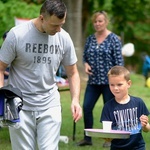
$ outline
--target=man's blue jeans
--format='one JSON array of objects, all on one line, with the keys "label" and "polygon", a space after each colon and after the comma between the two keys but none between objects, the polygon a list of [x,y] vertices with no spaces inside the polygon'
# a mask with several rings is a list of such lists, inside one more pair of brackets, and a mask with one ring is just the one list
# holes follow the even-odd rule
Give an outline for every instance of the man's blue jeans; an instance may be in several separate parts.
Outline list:
[{"label": "man's blue jeans", "polygon": [[[109,85],[90,85],[88,83],[85,91],[83,106],[84,122],[84,127],[85,129],[90,128],[94,127],[93,126],[93,110],[95,105],[97,101],[102,94],[103,98],[103,103],[105,103],[114,97],[114,96],[111,92],[109,88]],[[91,137],[86,136],[84,132],[84,139],[87,141],[91,141]]]}]

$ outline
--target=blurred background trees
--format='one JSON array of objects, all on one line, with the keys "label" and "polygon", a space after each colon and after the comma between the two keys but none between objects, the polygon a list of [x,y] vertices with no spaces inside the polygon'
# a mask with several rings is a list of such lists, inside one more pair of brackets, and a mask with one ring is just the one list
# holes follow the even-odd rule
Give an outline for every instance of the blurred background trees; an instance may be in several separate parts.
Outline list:
[{"label": "blurred background trees", "polygon": [[[142,60],[141,55],[144,51],[150,55],[150,26],[149,28],[150,22],[150,12],[149,14],[150,6],[150,0],[123,0],[119,1],[115,0],[84,0],[64,0],[67,6],[68,10],[67,16],[66,23],[64,27],[70,34],[73,40],[77,53],[79,61],[78,64],[79,68],[83,73],[82,56],[83,48],[86,37],[93,32],[93,28],[91,22],[91,16],[94,11],[101,10],[108,12],[110,19],[111,24],[109,25],[109,29],[114,32],[121,37],[123,44],[129,43],[133,43],[135,47],[135,54],[130,57],[125,57],[125,65],[131,67],[132,71],[136,72],[141,73]],[[44,0],[0,0],[0,36],[2,37],[3,33],[8,30],[15,25],[14,17],[21,18],[26,18],[30,19],[38,16],[40,7]],[[1,37],[0,46],[2,43],[2,39]]]}]

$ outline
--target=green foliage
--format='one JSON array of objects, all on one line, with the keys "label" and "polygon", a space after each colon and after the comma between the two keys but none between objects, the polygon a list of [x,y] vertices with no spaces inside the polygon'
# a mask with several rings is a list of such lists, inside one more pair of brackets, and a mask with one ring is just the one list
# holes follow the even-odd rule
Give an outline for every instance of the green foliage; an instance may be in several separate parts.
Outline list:
[{"label": "green foliage", "polygon": [[[109,27],[109,29],[122,37],[123,43],[127,43],[130,42],[134,44],[135,48],[135,52],[134,56],[127,58],[125,58],[125,61],[126,65],[132,64],[132,66],[136,66],[136,71],[141,72],[142,61],[140,56],[143,51],[148,53],[149,55],[150,35],[149,37],[150,29],[149,25],[150,23],[150,12],[149,14],[150,6],[150,0],[110,0],[104,1],[106,0],[82,0],[83,1],[82,16],[83,39],[84,39],[90,34],[94,32],[92,23],[91,22],[91,17],[92,13],[96,10],[103,10],[107,11],[110,18],[111,23]],[[40,4],[45,0],[1,0],[0,3],[0,21],[1,25],[0,32],[0,37],[2,37],[3,33],[8,30],[15,25],[14,17],[23,18],[28,18],[30,19],[38,16],[39,14]],[[2,43],[2,38],[0,38],[0,46]]]},{"label": "green foliage", "polygon": [[0,0],[4,3],[5,3],[9,1],[10,0]]},{"label": "green foliage", "polygon": [[[113,26],[114,32],[118,33],[119,35],[122,31],[124,34],[123,40],[124,39],[123,43],[127,43],[130,42],[134,44],[135,46],[135,51],[136,61],[132,58],[134,57],[129,58],[125,58],[126,63],[129,64],[136,65],[137,67],[137,71],[140,72],[141,72],[141,68],[140,68],[142,63],[141,58],[140,56],[143,51],[149,53],[150,35],[149,37],[150,30],[149,26],[150,22],[150,17],[149,13],[150,5],[150,1],[148,0],[133,0],[127,1],[129,0],[124,0],[120,1],[112,0],[112,6]],[[138,65],[137,63],[138,61]]]},{"label": "green foliage", "polygon": [[41,4],[46,0],[22,0],[28,3]]},{"label": "green foliage", "polygon": [[[16,0],[7,0],[5,3],[1,1],[0,2],[0,13],[1,11],[0,16],[1,24],[0,33],[0,37],[2,37],[3,33],[8,30],[14,26],[15,26],[15,17],[20,18],[26,18],[30,19],[38,16],[39,14],[40,5],[30,4],[28,4],[21,0],[20,1]],[[1,38],[0,44],[1,46],[2,40]]]},{"label": "green foliage", "polygon": [[121,32],[122,31],[126,30],[131,27],[132,27],[133,30],[135,26],[138,22],[144,23],[148,18],[147,14],[146,16],[148,10],[143,8],[145,8],[145,5],[149,5],[150,3],[149,1],[145,0],[133,0],[127,1],[129,0],[124,0],[120,1],[112,0],[112,10],[113,16],[114,26],[116,29],[116,30]]}]

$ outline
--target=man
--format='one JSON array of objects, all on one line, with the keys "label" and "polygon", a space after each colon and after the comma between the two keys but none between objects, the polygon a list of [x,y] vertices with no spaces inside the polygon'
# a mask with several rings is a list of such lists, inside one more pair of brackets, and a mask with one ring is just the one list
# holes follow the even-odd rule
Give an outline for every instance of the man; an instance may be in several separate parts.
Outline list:
[{"label": "man", "polygon": [[[9,77],[9,66],[8,66],[5,71],[4,74],[4,85],[7,85],[8,75]],[[2,39],[3,37],[3,42],[5,40],[9,31],[7,31],[3,34]]]},{"label": "man", "polygon": [[56,84],[55,79],[56,73],[61,62],[65,67],[69,83],[72,101],[71,108],[74,121],[77,122],[82,116],[82,111],[81,107],[79,103],[80,85],[80,80],[79,75],[76,64],[77,60],[74,47],[71,39],[68,33],[61,28],[65,22],[67,9],[64,3],[60,0],[46,0],[43,4],[41,8],[39,17],[36,18],[26,23],[24,23],[13,28],[9,32],[2,46],[0,53],[0,87],[4,86],[3,85],[3,78],[4,71],[9,64],[11,64],[9,79],[8,83],[18,88],[22,91],[24,103],[22,110],[20,113],[20,129],[15,129],[11,127],[9,128],[11,140],[13,150],[30,149],[35,150],[38,144],[38,148],[44,150],[57,150],[59,141],[61,122],[61,111],[60,96],[58,92],[58,88]]}]

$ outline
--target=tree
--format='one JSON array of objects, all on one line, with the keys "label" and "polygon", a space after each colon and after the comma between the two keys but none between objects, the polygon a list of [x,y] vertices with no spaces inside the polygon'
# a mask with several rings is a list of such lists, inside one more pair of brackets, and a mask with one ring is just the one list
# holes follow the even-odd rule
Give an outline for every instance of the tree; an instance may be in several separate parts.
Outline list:
[{"label": "tree", "polygon": [[78,59],[78,66],[80,73],[80,74],[84,75],[82,59],[83,52],[83,48],[86,37],[88,34],[92,32],[88,32],[89,27],[89,25],[91,29],[92,28],[90,22],[91,24],[91,15],[93,11],[93,9],[98,9],[98,7],[101,3],[101,7],[104,3],[104,0],[98,1],[100,0],[95,1],[91,0],[78,0],[72,1],[68,0],[64,0],[65,4],[66,4],[68,9],[67,16],[66,25],[65,23],[64,28],[68,31],[72,38],[75,46]]},{"label": "tree", "polygon": [[[16,0],[5,0],[5,2],[4,4],[1,0],[0,3],[0,24],[1,22],[0,27],[1,25],[0,30],[0,36],[1,38],[2,36],[4,32],[8,30],[14,26],[15,26],[15,19],[14,19],[15,17],[22,18],[27,18],[29,19],[37,17],[39,15],[39,11],[40,7],[41,6],[33,4],[27,5],[27,3],[21,0],[20,1]],[[0,42],[0,46],[2,42],[2,38],[1,39]]]},{"label": "tree", "polygon": [[79,70],[81,70],[80,73],[82,73],[83,72],[82,57],[83,50],[82,45],[83,45],[82,42],[82,0],[77,0],[73,1],[69,0],[64,0],[64,1],[67,6],[67,15],[66,22],[64,26],[65,30],[68,31],[74,43],[78,59],[78,64],[77,62]]},{"label": "tree", "polygon": [[132,64],[132,66],[136,66],[137,70],[141,72],[141,68],[142,62],[141,54],[142,52],[146,52],[149,53],[150,35],[149,37],[150,30],[149,26],[150,22],[150,17],[149,13],[150,5],[150,1],[148,0],[133,0],[127,1],[129,0],[124,0],[120,1],[112,0],[112,4],[113,24],[113,28],[115,32],[120,33],[124,33],[123,36],[124,34],[123,40],[124,38],[124,43],[132,42],[135,46],[135,55],[131,58],[125,58],[125,65]]},{"label": "tree", "polygon": [[[124,39],[124,43],[130,42],[134,43],[136,51],[135,55],[130,58],[125,58],[126,63],[133,64],[137,65],[140,69],[141,65],[137,64],[137,62],[141,62],[140,54],[142,50],[149,53],[150,35],[149,37],[150,30],[149,26],[150,22],[150,17],[149,13],[150,5],[150,0],[123,0],[119,1],[115,0],[72,0],[63,0],[67,6],[68,10],[66,22],[64,28],[68,31],[72,38],[75,46],[78,58],[78,66],[80,71],[81,69],[83,73],[82,56],[84,43],[86,38],[89,34],[93,33],[93,30],[91,22],[91,16],[94,10],[103,10],[107,11],[111,19],[111,30],[122,37]],[[0,17],[1,23],[0,34],[1,36],[7,30],[14,26],[14,17],[31,18],[37,17],[39,14],[39,10],[41,5],[45,0],[1,0],[0,3]],[[3,42],[1,38],[0,44]]]}]

